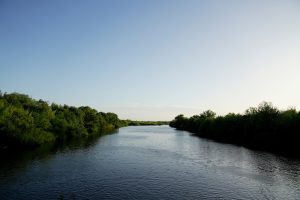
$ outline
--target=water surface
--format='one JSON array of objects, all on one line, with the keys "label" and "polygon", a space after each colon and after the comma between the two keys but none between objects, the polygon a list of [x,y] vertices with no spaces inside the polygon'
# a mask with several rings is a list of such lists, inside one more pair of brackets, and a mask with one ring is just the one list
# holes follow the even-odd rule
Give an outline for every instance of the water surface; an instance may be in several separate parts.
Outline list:
[{"label": "water surface", "polygon": [[195,137],[184,131],[178,131],[166,126],[147,126],[143,127],[127,127],[119,129],[118,133],[102,137],[91,141],[71,144],[58,148],[51,147],[2,157],[0,167],[0,199],[121,199],[205,199],[300,199],[300,160],[276,155],[259,151],[255,151],[234,145],[218,143],[208,140]]}]

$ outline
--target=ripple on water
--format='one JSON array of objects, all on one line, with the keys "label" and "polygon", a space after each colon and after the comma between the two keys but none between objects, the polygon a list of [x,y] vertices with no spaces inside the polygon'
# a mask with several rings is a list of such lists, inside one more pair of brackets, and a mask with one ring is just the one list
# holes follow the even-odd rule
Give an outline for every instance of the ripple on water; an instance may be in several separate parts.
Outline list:
[{"label": "ripple on water", "polygon": [[191,136],[187,132],[175,130],[166,126],[155,126],[153,127],[131,127],[121,128],[117,134],[108,135],[87,144],[62,148],[48,153],[26,156],[13,157],[0,164],[0,200],[13,199],[119,199],[199,199],[300,199],[300,160],[286,158],[262,152],[249,150],[245,148],[227,144],[223,144]]}]

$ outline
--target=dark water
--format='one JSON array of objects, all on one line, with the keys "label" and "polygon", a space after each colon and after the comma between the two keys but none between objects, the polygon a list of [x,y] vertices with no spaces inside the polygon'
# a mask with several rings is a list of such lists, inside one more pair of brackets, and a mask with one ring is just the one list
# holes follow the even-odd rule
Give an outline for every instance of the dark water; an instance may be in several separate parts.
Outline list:
[{"label": "dark water", "polygon": [[50,147],[38,150],[10,156],[6,158],[2,157],[0,167],[0,199],[121,199],[201,199],[300,199],[300,160],[277,156],[267,153],[249,150],[244,148],[228,144],[222,144],[191,136],[187,132],[175,130],[166,126],[155,126],[153,127],[130,127],[122,128],[115,134],[105,136],[89,142],[73,144],[59,149]]}]

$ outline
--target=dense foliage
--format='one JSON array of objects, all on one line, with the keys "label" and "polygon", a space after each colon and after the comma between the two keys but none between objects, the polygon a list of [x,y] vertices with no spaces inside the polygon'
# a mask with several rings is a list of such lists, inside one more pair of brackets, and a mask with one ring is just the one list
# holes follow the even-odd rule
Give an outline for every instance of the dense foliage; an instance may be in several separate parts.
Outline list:
[{"label": "dense foliage", "polygon": [[75,138],[84,138],[95,135],[98,135],[106,131],[125,125],[121,120],[119,120],[117,115],[113,113],[103,113],[89,107],[77,107],[53,104],[50,105],[46,102],[42,100],[35,100],[26,95],[17,93],[3,94],[0,91],[0,147],[11,145],[29,145],[33,146],[56,141],[63,141]]},{"label": "dense foliage", "polygon": [[251,107],[243,114],[238,114],[230,113],[225,116],[216,116],[216,114],[210,110],[206,111],[199,115],[195,115],[189,118],[179,115],[170,123],[170,126],[182,130],[186,130],[193,133],[196,135],[212,139],[219,141],[233,143],[255,148],[291,154],[296,154],[300,157],[300,148],[299,144],[300,134],[300,112],[292,108],[281,112],[270,103],[263,102],[256,108]]}]

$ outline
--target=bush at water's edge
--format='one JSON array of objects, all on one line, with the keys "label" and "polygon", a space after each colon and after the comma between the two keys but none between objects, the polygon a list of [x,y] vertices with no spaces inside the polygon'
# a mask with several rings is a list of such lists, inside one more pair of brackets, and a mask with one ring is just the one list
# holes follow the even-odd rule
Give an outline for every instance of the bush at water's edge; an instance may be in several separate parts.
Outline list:
[{"label": "bush at water's edge", "polygon": [[99,135],[107,131],[127,125],[125,121],[120,120],[116,114],[100,112],[87,106],[77,107],[54,104],[49,105],[48,103],[42,100],[35,100],[24,94],[14,93],[9,94],[0,92],[0,148],[2,149],[17,145],[28,146],[38,146],[47,143],[59,141],[64,141],[76,138],[87,138],[95,135]]},{"label": "bush at water's edge", "polygon": [[270,103],[263,102],[256,108],[251,107],[243,114],[238,114],[230,113],[225,116],[216,116],[216,114],[210,110],[206,111],[199,115],[195,115],[189,118],[179,115],[172,121],[170,122],[170,126],[180,130],[185,130],[193,133],[199,136],[209,138],[218,141],[238,144],[253,148],[294,155],[300,157],[300,148],[299,144],[300,140],[300,112],[292,108],[284,111],[280,111]]}]

